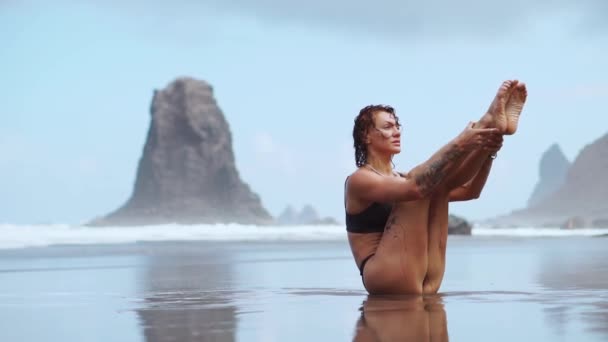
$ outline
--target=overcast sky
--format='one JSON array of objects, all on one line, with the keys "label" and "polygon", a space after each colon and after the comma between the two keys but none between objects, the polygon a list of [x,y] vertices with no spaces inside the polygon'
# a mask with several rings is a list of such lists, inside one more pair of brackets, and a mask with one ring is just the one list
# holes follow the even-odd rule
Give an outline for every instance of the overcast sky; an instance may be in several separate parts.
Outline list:
[{"label": "overcast sky", "polygon": [[524,206],[537,180],[539,156],[553,143],[557,142],[571,161],[583,147],[608,132],[608,17],[608,3],[599,0],[561,1],[458,1],[365,1],[190,1],[158,2],[135,1],[0,1],[0,75],[0,99],[2,103],[0,133],[0,223],[78,223],[103,215],[123,204],[130,194],[149,123],[149,106],[153,90],[162,88],[178,76],[189,76],[210,82],[232,129],[234,150],[240,175],[261,197],[266,208],[275,216],[289,203],[298,208],[310,202],[323,215],[343,219],[342,189],[345,176],[355,169],[351,135],[353,118],[361,107],[374,102],[394,105],[405,125],[402,153],[394,159],[398,169],[406,170],[423,161],[485,111],[502,80],[516,77],[528,83],[529,99],[521,119],[519,132],[506,140],[481,199],[452,206],[452,212],[474,220],[494,216]]}]

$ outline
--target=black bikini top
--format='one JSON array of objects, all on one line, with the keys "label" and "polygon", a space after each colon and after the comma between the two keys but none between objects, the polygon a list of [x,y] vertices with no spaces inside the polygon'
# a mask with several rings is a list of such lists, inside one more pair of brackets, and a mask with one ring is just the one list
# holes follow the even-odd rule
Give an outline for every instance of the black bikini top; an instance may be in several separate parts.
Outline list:
[{"label": "black bikini top", "polygon": [[[349,214],[346,210],[346,200],[345,202],[345,213],[346,231],[354,233],[372,233],[383,232],[387,221],[392,210],[392,203],[385,203],[373,202],[371,205],[361,212],[356,214]],[[345,184],[346,185],[347,177]]]},{"label": "black bikini top", "polygon": [[346,231],[354,233],[372,233],[383,232],[392,209],[392,204],[374,202],[362,212],[355,214],[350,214],[346,211]]}]

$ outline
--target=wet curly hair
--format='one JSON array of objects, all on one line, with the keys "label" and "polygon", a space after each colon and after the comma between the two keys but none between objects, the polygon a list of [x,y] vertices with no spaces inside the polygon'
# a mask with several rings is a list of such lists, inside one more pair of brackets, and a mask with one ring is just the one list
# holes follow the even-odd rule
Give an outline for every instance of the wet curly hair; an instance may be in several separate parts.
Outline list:
[{"label": "wet curly hair", "polygon": [[365,141],[366,136],[370,129],[374,127],[374,114],[380,112],[387,112],[392,115],[395,120],[397,125],[399,125],[399,119],[393,107],[386,105],[369,105],[361,109],[354,121],[353,135],[356,165],[360,167],[366,164],[367,160],[367,148]]}]

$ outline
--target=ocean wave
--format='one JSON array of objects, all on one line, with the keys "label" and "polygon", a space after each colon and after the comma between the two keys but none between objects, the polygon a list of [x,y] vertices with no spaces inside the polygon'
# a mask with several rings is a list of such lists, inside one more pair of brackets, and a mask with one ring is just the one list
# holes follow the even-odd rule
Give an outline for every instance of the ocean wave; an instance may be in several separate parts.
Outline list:
[{"label": "ocean wave", "polygon": [[173,224],[149,226],[127,227],[114,226],[110,227],[91,227],[60,224],[48,225],[22,225],[0,224],[0,249],[7,249],[72,244],[112,244],[160,241],[271,241],[284,240],[303,241],[312,240],[346,240],[344,226],[263,226],[232,224],[198,225],[181,225]]},{"label": "ocean wave", "polygon": [[[298,226],[262,226],[231,224],[201,225],[165,225],[130,227],[92,227],[62,224],[46,225],[22,225],[0,224],[0,249],[10,249],[59,245],[114,244],[162,241],[280,241],[284,240],[297,241],[346,241],[345,227],[341,226],[306,225]],[[542,228],[506,228],[502,229],[478,227],[473,227],[472,234],[477,236],[545,237],[586,236],[608,234],[608,229],[583,229],[569,230]]]},{"label": "ocean wave", "polygon": [[520,228],[492,228],[476,227],[472,230],[472,234],[478,236],[499,236],[522,237],[558,237],[581,236],[595,236],[608,234],[608,229],[589,228],[571,229],[549,228],[522,227]]}]

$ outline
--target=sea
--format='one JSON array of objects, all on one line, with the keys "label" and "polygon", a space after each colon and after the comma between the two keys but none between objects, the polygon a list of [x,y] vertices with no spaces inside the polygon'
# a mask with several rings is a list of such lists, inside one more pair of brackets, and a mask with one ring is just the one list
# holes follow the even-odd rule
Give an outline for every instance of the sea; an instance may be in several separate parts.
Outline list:
[{"label": "sea", "polygon": [[324,226],[263,227],[238,225],[176,225],[92,228],[78,225],[5,225],[0,225],[0,341],[398,341],[608,341],[608,229],[584,229],[568,230],[530,227],[503,229],[475,226],[471,236],[448,236],[446,271],[440,292],[430,296],[369,296],[365,290],[350,251],[343,226]]}]

